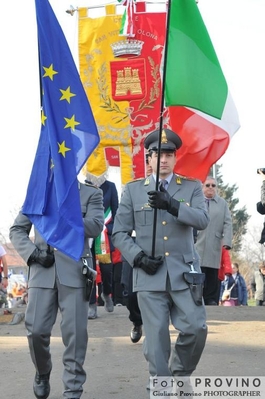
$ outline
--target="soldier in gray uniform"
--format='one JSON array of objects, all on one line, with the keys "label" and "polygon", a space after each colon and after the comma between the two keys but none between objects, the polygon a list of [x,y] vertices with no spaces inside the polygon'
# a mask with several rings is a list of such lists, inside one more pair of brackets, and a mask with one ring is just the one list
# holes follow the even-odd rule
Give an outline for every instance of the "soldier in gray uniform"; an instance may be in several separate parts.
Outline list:
[{"label": "soldier in gray uniform", "polygon": [[[145,338],[143,348],[145,357],[149,364],[149,372],[151,376],[190,376],[197,366],[205,345],[207,332],[205,308],[202,299],[202,293],[196,304],[191,291],[191,286],[184,280],[184,274],[193,271],[200,273],[199,258],[194,246],[193,229],[203,230],[208,226],[209,218],[205,205],[201,182],[180,176],[173,173],[177,158],[176,152],[182,145],[180,137],[169,129],[162,130],[159,179],[167,181],[167,187],[163,188],[159,183],[159,189],[155,190],[155,182],[157,174],[157,159],[159,144],[159,131],[152,132],[145,139],[144,146],[149,152],[153,174],[146,178],[131,182],[126,185],[115,218],[112,238],[113,242],[133,269],[133,288],[137,293],[138,301],[141,312],[145,334]],[[172,351],[169,328],[170,320],[179,334]],[[152,253],[154,213],[157,209],[157,226],[155,238],[155,253]],[[133,230],[136,234],[135,242],[131,235]]]},{"label": "soldier in gray uniform", "polygon": [[10,239],[16,250],[29,266],[28,295],[28,303],[25,318],[25,322],[31,358],[36,370],[33,386],[35,396],[39,399],[45,399],[49,396],[50,390],[49,378],[52,367],[50,348],[50,336],[59,308],[61,315],[61,328],[62,338],[65,348],[63,356],[64,371],[63,376],[64,391],[62,397],[76,399],[81,397],[86,376],[83,366],[85,359],[88,339],[87,328],[87,318],[89,302],[85,300],[85,289],[86,279],[82,272],[83,268],[82,258],[86,259],[89,266],[93,269],[91,253],[89,245],[89,238],[96,238],[101,232],[104,225],[104,212],[102,191],[94,186],[79,183],[81,204],[85,234],[84,250],[82,257],[78,262],[58,251],[49,247],[35,228],[33,243],[29,237],[32,225],[29,219],[20,212],[16,218],[10,230]]}]

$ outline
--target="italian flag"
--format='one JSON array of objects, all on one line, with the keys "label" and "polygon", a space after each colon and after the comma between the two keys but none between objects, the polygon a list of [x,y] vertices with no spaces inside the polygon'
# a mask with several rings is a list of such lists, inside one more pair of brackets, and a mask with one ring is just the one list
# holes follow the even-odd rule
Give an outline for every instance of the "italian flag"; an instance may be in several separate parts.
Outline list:
[{"label": "italian flag", "polygon": [[165,103],[169,111],[171,128],[179,134],[184,144],[177,153],[178,159],[175,171],[180,174],[198,178],[204,182],[211,166],[227,151],[230,140],[240,126],[237,111],[228,89],[227,83],[208,33],[195,0],[171,0],[169,20],[166,57],[165,94]]}]

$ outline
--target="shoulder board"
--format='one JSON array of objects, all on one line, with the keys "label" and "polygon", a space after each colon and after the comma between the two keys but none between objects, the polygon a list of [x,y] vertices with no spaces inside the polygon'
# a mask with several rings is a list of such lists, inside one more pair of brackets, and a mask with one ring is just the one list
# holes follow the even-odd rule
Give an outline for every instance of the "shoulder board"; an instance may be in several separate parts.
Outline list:
[{"label": "shoulder board", "polygon": [[[176,175],[176,180],[180,179],[179,180],[181,181],[182,178],[182,180],[193,181],[199,181],[198,179],[186,176],[176,174],[175,177]],[[180,184],[182,183],[178,183]]]},{"label": "shoulder board", "polygon": [[135,179],[133,180],[128,182],[127,184],[129,184],[137,182],[144,180],[146,179],[140,178],[137,179]]}]

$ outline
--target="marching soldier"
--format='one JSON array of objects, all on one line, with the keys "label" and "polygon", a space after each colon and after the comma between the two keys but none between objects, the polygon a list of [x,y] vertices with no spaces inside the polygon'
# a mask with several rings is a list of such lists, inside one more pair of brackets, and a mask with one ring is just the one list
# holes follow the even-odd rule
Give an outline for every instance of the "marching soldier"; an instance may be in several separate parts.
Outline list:
[{"label": "marching soldier", "polygon": [[[185,280],[186,273],[192,278],[196,273],[197,279],[201,277],[199,262],[199,258],[194,246],[193,229],[203,230],[207,227],[209,220],[200,181],[181,177],[173,172],[177,159],[177,150],[182,146],[182,141],[176,133],[168,129],[163,129],[160,150],[160,168],[157,172],[157,165],[159,142],[159,130],[152,132],[145,139],[144,145],[150,156],[149,161],[154,173],[148,177],[128,183],[125,187],[115,219],[112,238],[113,242],[133,269],[133,288],[137,293],[138,301],[141,312],[145,334],[144,347],[144,354],[149,364],[149,371],[151,376],[189,376],[196,368],[204,348],[207,334],[206,318],[205,309],[202,298],[202,284],[198,284],[198,290],[193,294],[191,288],[191,284]],[[180,332],[171,354],[169,327],[170,319],[175,329]],[[157,228],[155,238],[155,253],[152,252],[154,213],[157,209]],[[155,191],[156,177],[159,177],[159,190]],[[133,230],[136,234],[135,240],[130,236]]]},{"label": "marching soldier", "polygon": [[102,230],[104,225],[104,212],[102,191],[92,185],[79,183],[81,207],[85,234],[84,251],[81,259],[77,262],[59,251],[51,249],[35,228],[34,243],[28,238],[32,227],[30,220],[20,211],[10,229],[10,239],[17,251],[29,266],[28,295],[28,301],[25,319],[25,325],[27,329],[27,335],[31,358],[36,370],[33,386],[33,390],[37,399],[47,399],[50,393],[50,375],[52,368],[50,349],[50,340],[52,328],[57,318],[58,309],[61,313],[61,327],[62,337],[65,348],[63,356],[64,370],[63,377],[64,389],[63,398],[79,399],[83,391],[83,385],[86,379],[86,373],[83,367],[86,354],[88,337],[87,328],[87,319],[89,300],[89,296],[86,291],[87,277],[84,273],[84,265],[93,269],[92,257],[89,245],[89,238],[96,238]]}]

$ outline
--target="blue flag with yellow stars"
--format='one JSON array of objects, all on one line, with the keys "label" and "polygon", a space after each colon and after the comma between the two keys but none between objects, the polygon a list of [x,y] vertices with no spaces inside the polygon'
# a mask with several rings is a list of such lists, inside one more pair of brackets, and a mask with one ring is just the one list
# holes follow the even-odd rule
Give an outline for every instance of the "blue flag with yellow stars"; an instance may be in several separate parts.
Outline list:
[{"label": "blue flag with yellow stars", "polygon": [[79,260],[84,246],[84,227],[82,217],[77,175],[99,142],[99,136],[92,112],[71,52],[63,32],[48,0],[35,0],[38,34],[42,102],[41,123],[41,133],[22,211],[31,221],[48,244],[56,248],[75,260]]}]

